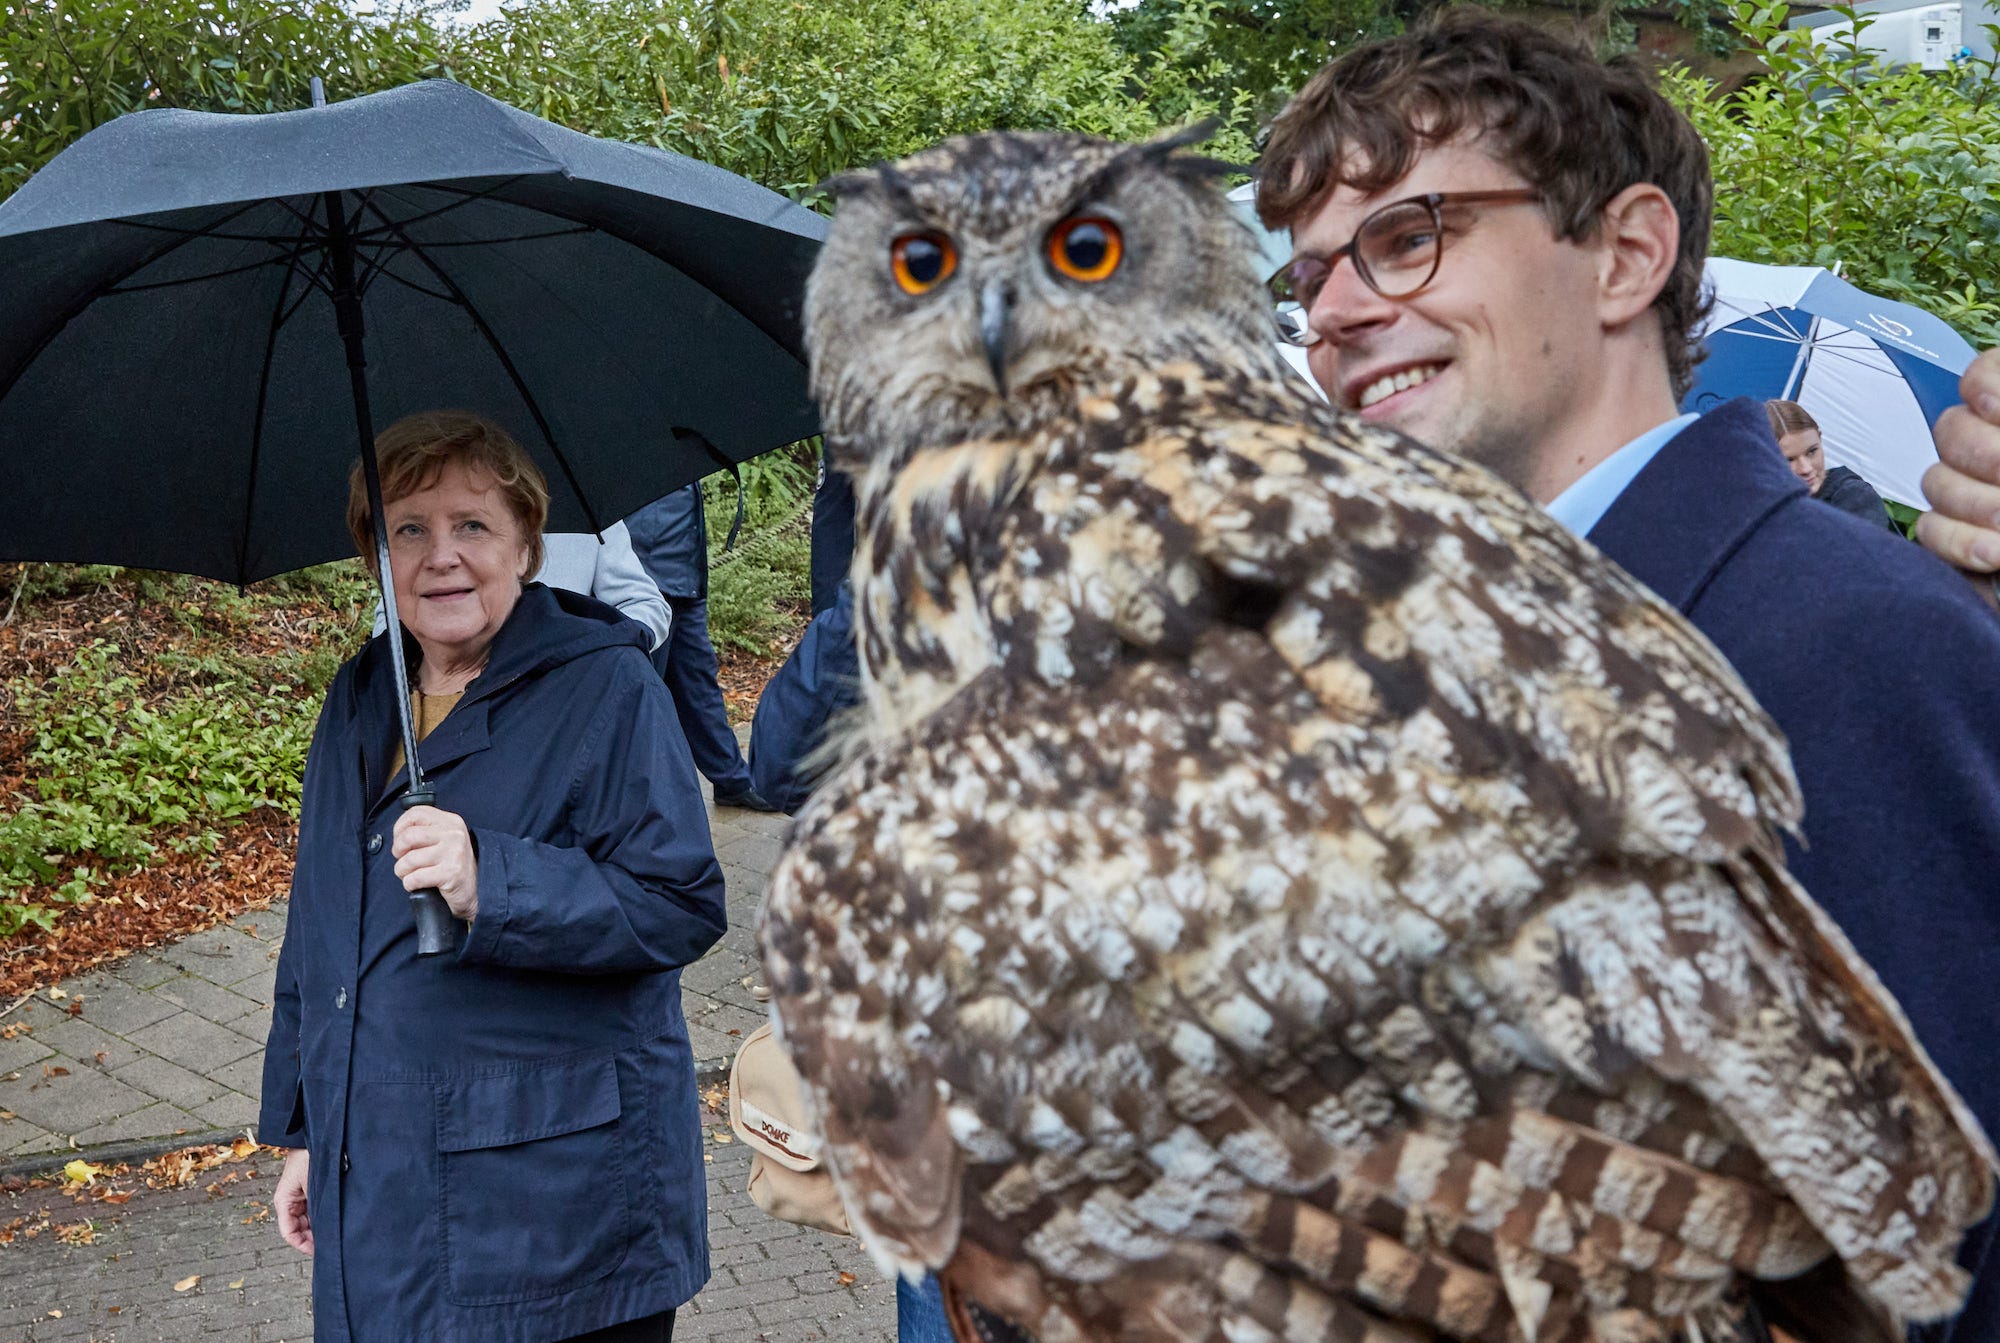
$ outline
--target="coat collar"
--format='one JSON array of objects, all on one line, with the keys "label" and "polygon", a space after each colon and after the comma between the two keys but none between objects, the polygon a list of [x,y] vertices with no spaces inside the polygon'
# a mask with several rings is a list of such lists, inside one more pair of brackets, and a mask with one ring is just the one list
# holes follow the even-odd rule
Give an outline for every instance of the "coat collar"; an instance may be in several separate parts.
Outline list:
[{"label": "coat collar", "polygon": [[[489,747],[489,710],[496,697],[517,682],[598,649],[629,644],[645,652],[647,632],[614,609],[590,597],[529,583],[495,639],[486,668],[466,689],[459,704],[419,747],[419,758],[427,774]],[[401,736],[396,698],[408,690],[396,685],[385,634],[374,637],[356,660],[353,704],[361,744],[364,790],[371,807],[404,772],[390,778],[387,773]],[[401,630],[407,666],[413,677],[422,658],[421,648],[407,630]]]},{"label": "coat collar", "polygon": [[1760,402],[1739,397],[1703,415],[1668,442],[1607,510],[1587,539],[1684,614],[1696,604],[1714,577],[1749,536],[1776,510],[1807,496],[1803,485],[1790,471],[1777,447]]}]

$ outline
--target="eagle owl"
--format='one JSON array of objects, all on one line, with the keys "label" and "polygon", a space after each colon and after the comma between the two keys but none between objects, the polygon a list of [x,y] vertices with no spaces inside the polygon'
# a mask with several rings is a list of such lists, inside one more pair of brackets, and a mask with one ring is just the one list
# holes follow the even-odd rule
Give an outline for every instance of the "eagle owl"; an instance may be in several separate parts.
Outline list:
[{"label": "eagle owl", "polygon": [[1815,1307],[1847,1338],[1897,1338],[1896,1322],[1949,1314],[1966,1287],[1953,1251],[1991,1204],[1993,1152],[1870,972],[1784,870],[1778,833],[1801,813],[1783,741],[1717,652],[1676,615],[1514,491],[1470,465],[1334,414],[1283,370],[1247,246],[1204,165],[1170,140],[1128,147],[1065,134],[984,134],[837,182],[838,213],[808,293],[808,334],[829,452],[858,489],[855,591],[865,708],[849,755],[801,816],[770,889],[761,936],[775,1012],[856,1230],[885,1271],[938,1270],[961,1338],[1016,1326],[1046,1343],[1070,1340],[1717,1340],[1760,1336],[1759,1313],[1810,1334]]}]

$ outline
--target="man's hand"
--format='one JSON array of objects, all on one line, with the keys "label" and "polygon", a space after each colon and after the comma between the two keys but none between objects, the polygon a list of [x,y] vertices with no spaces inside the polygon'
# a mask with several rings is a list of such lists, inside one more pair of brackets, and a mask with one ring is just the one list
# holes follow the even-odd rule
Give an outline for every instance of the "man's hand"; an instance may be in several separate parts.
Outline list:
[{"label": "man's hand", "polygon": [[294,1148],[287,1151],[273,1200],[279,1231],[285,1242],[305,1255],[311,1256],[314,1252],[314,1242],[308,1206],[307,1183],[309,1155],[305,1148]]},{"label": "man's hand", "polygon": [[397,859],[394,870],[408,892],[437,888],[454,915],[469,922],[476,916],[478,904],[476,856],[469,831],[460,815],[427,806],[415,806],[403,814],[394,825],[392,852]]},{"label": "man's hand", "polygon": [[[1980,575],[2000,573],[2000,348],[1977,357],[1959,385],[1966,405],[1948,410],[1935,427],[1940,461],[1928,469],[1921,483],[1933,510],[1919,519],[1917,537],[1926,547],[1960,569]],[[1992,586],[1983,582],[1979,586],[1991,601]]]}]

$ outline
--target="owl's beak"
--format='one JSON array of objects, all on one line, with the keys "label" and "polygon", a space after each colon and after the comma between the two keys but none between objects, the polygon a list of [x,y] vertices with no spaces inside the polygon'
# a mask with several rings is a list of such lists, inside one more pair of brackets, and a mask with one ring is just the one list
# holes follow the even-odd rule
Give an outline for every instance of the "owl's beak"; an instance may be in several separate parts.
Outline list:
[{"label": "owl's beak", "polygon": [[1003,398],[1008,393],[1006,373],[1011,326],[1011,315],[1014,298],[1013,292],[1003,281],[991,281],[980,292],[979,328],[981,340],[997,391]]}]

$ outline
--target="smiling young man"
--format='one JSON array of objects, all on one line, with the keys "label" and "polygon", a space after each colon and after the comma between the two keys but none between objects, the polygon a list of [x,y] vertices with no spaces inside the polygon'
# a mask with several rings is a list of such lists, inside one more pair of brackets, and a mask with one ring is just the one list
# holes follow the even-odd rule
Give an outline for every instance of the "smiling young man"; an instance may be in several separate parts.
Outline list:
[{"label": "smiling young man", "polygon": [[[1813,502],[1776,447],[1761,403],[1741,399],[1697,417],[1676,410],[1689,381],[1714,194],[1704,145],[1693,128],[1631,64],[1607,64],[1543,31],[1476,11],[1450,13],[1429,29],[1348,51],[1309,81],[1274,123],[1260,169],[1259,210],[1267,226],[1292,231],[1292,289],[1306,309],[1311,373],[1337,405],[1479,462],[1526,492],[1675,605],[1714,641],[1790,738],[1806,804],[1804,843],[1787,845],[1793,869],[1904,1004],[1922,1041],[1991,1133],[2000,1130],[2000,1064],[1992,1045],[2000,952],[2000,722],[1989,701],[2000,674],[2000,626],[1960,577],[1915,546]],[[1986,1270],[1959,1322],[1930,1330],[1931,1339],[2000,1340],[2000,1270]],[[1992,1221],[1967,1249],[1968,1265],[1989,1254]],[[1813,575],[1812,600],[1799,600],[1798,575]]]}]

